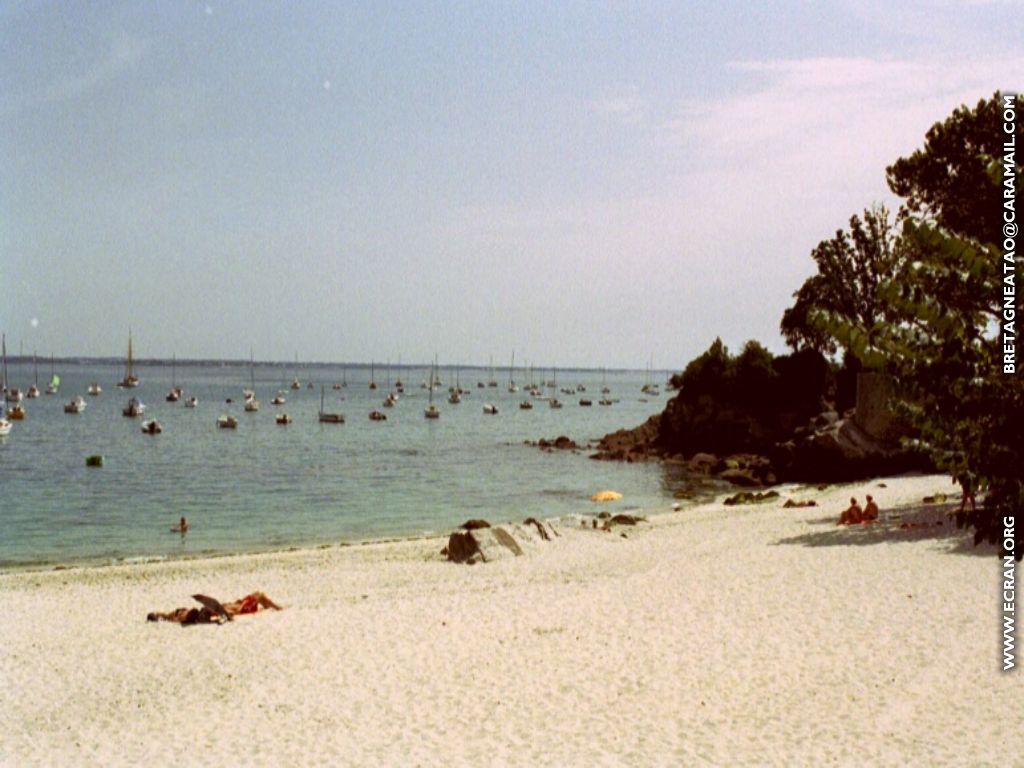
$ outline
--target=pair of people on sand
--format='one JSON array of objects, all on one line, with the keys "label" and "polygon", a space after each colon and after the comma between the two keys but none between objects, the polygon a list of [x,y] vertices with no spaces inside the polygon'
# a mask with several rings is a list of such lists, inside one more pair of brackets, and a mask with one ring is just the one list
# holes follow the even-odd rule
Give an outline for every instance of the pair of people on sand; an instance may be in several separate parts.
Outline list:
[{"label": "pair of people on sand", "polygon": [[850,499],[850,507],[842,512],[838,524],[843,525],[850,525],[868,523],[876,521],[879,515],[879,509],[871,495],[866,495],[866,506],[862,510],[855,497]]},{"label": "pair of people on sand", "polygon": [[147,615],[147,621],[170,621],[184,625],[202,623],[220,623],[233,620],[233,616],[255,613],[265,609],[282,610],[281,606],[272,601],[265,593],[257,591],[237,600],[225,603],[221,603],[214,598],[199,594],[191,596],[201,604],[202,608],[179,608],[169,612],[152,612]]}]

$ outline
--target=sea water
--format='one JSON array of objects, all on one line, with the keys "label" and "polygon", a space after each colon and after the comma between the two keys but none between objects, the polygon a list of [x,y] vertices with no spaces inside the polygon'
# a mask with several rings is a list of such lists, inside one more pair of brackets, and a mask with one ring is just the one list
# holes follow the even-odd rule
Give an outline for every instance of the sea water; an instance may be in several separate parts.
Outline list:
[{"label": "sea water", "polygon": [[[496,522],[599,512],[588,496],[607,487],[625,496],[610,511],[666,505],[687,478],[675,467],[590,460],[585,444],[619,428],[636,426],[664,407],[665,397],[642,394],[645,372],[608,372],[611,406],[598,405],[605,375],[598,371],[565,371],[558,374],[559,388],[585,385],[586,392],[557,395],[565,407],[553,410],[545,400],[507,391],[507,372],[497,388],[476,386],[490,378],[486,370],[462,369],[458,381],[467,392],[458,406],[447,402],[447,389],[456,378],[449,369],[439,372],[445,383],[433,393],[442,416],[434,422],[423,417],[430,391],[420,387],[430,374],[423,368],[391,369],[391,383],[400,376],[406,389],[393,409],[381,407],[388,390],[385,370],[375,369],[376,390],[370,390],[368,368],[263,364],[137,365],[142,384],[136,389],[117,389],[123,366],[85,362],[59,364],[60,393],[22,402],[27,414],[0,443],[0,567],[112,562],[248,552],[445,532],[472,517]],[[563,435],[573,438],[584,450],[546,452],[523,443]],[[9,383],[25,391],[35,376],[31,362],[9,365]],[[243,391],[253,380],[261,408],[257,413],[243,412]],[[123,417],[122,409],[133,395],[148,406],[143,419]],[[319,423],[322,384],[326,411],[345,413],[344,425]],[[81,415],[66,414],[62,406],[78,394],[89,403]],[[162,435],[143,435],[140,422],[153,417],[162,424]],[[216,418],[227,413],[239,419],[237,430],[219,429]],[[184,390],[179,402],[165,402],[172,380]],[[186,537],[170,532],[182,515],[190,522]],[[86,456],[103,455],[103,468],[86,467]],[[274,415],[284,410],[294,423],[278,426]],[[104,388],[100,397],[85,394],[92,381]],[[386,422],[368,420],[372,409],[386,413]],[[288,402],[278,407],[269,402],[280,390]],[[499,407],[497,416],[482,413],[487,402]],[[185,408],[186,397],[197,396],[198,408]],[[40,371],[41,388],[48,379],[49,364]],[[303,388],[288,388],[297,374]],[[579,405],[581,397],[594,401],[590,408]],[[533,409],[521,410],[521,401],[531,400]]]}]

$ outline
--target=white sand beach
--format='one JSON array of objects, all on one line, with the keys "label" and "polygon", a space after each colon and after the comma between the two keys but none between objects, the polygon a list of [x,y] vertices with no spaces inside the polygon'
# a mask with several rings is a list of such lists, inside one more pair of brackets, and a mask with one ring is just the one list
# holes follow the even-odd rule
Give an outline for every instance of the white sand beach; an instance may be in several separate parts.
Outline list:
[{"label": "white sand beach", "polygon": [[[955,491],[945,477],[906,477],[817,489],[780,488],[781,500],[755,506],[726,508],[720,502],[652,516],[649,523],[605,533],[562,521],[559,538],[516,558],[470,566],[447,563],[438,554],[445,540],[433,539],[193,561],[0,574],[6,617],[0,625],[0,763],[11,766],[444,765],[1019,765],[1024,744],[1019,724],[1024,678],[1001,672],[999,562],[990,547],[974,548],[944,517],[957,504],[922,505],[922,496]],[[287,607],[215,627],[146,622],[147,612],[190,605],[195,591],[231,600],[258,588]],[[873,493],[882,510],[881,524],[846,528],[834,524],[849,497]],[[785,498],[815,498],[819,507],[782,509]],[[580,513],[593,514],[601,507],[581,501]]]}]

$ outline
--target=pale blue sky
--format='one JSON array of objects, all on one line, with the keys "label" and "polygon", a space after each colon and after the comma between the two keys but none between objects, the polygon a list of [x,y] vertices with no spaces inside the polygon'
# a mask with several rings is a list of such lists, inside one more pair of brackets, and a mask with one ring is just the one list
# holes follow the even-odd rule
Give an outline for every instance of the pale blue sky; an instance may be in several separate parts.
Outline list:
[{"label": "pale blue sky", "polygon": [[679,368],[719,335],[733,348],[754,337],[782,352],[777,320],[812,267],[809,251],[872,201],[889,201],[883,167],[921,144],[926,129],[957,106],[1018,85],[1024,70],[1021,2],[507,3],[177,2],[6,2],[0,8],[0,322],[10,348],[56,355],[123,355],[130,324],[139,356],[217,357],[273,359],[426,361],[506,362],[510,351],[541,366],[614,366]]}]

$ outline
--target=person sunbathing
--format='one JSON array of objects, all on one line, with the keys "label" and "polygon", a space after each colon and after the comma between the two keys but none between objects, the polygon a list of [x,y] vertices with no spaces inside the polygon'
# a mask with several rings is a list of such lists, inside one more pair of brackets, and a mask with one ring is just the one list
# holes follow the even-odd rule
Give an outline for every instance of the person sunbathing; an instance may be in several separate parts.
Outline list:
[{"label": "person sunbathing", "polygon": [[874,522],[878,520],[879,514],[879,509],[871,495],[866,496],[867,502],[863,511],[863,518],[862,522]]},{"label": "person sunbathing", "polygon": [[860,524],[864,519],[864,515],[862,510],[855,498],[851,498],[849,508],[842,512],[839,521],[838,525],[847,525]]},{"label": "person sunbathing", "polygon": [[282,606],[278,605],[263,592],[257,591],[236,600],[225,603],[221,603],[214,598],[199,594],[191,596],[201,604],[202,608],[179,608],[169,612],[152,612],[147,615],[147,621],[169,621],[184,625],[202,623],[220,623],[233,620],[233,616],[254,613],[267,609],[282,610]]}]

